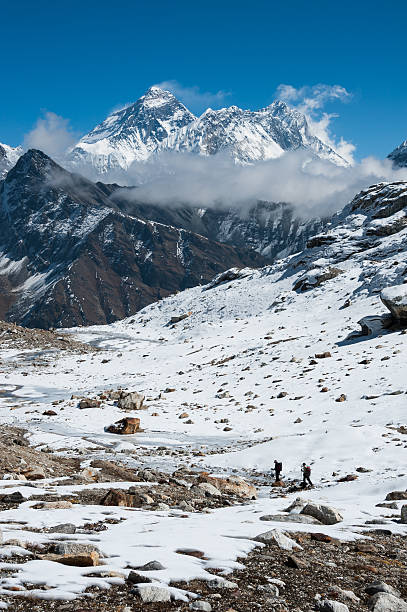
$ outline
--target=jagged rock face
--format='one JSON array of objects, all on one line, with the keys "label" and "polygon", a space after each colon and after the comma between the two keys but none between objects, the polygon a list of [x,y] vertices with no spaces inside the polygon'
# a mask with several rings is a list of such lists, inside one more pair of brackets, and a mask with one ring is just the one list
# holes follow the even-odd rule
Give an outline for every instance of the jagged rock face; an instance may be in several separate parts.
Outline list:
[{"label": "jagged rock face", "polygon": [[257,266],[264,264],[264,259],[253,251],[239,249],[210,240],[196,233],[128,215],[120,211],[110,197],[113,188],[94,183],[64,170],[43,153],[32,150],[22,156],[0,185],[0,303],[0,317],[29,326],[54,327],[106,323],[129,316],[150,303],[178,290],[207,282],[220,272],[230,267]]},{"label": "jagged rock face", "polygon": [[403,167],[407,167],[407,140],[406,140],[393,150],[387,157],[392,160],[395,166]]},{"label": "jagged rock face", "polygon": [[[403,284],[407,278],[407,262],[405,256],[405,246],[407,234],[407,182],[393,182],[374,185],[361,192],[340,212],[334,215],[326,231],[313,237],[308,241],[306,249],[292,258],[285,272],[285,277],[302,270],[304,275],[311,272],[315,276],[318,270],[323,271],[329,267],[342,268],[339,264],[350,259],[355,262],[355,266],[360,264],[364,267],[360,279],[361,283],[357,292],[367,294],[376,294],[386,287]],[[315,290],[324,291],[324,287]]]},{"label": "jagged rock face", "polygon": [[14,148],[4,144],[0,143],[0,180],[4,178],[7,173],[15,164],[23,152],[21,147]]},{"label": "jagged rock face", "polygon": [[120,170],[127,170],[133,161],[143,162],[162,152],[177,151],[207,156],[222,153],[229,155],[235,162],[242,164],[279,157],[287,150],[304,149],[321,158],[329,160],[338,165],[347,165],[346,161],[329,146],[313,135],[303,114],[288,107],[284,102],[278,101],[263,109],[257,111],[243,110],[235,106],[218,110],[207,109],[198,119],[169,92],[153,86],[135,103],[110,115],[99,125],[81,139],[68,156],[68,162],[76,169],[103,175]]},{"label": "jagged rock face", "polygon": [[302,250],[311,236],[322,231],[328,219],[301,219],[297,215],[294,207],[284,203],[277,204],[265,202],[255,203],[247,210],[209,208],[205,209],[185,206],[173,207],[154,205],[146,205],[136,201],[130,201],[125,197],[126,190],[116,189],[114,199],[119,208],[124,212],[147,220],[151,220],[196,232],[210,239],[244,249],[248,247],[258,252],[269,261],[273,261],[277,257],[282,257]]}]

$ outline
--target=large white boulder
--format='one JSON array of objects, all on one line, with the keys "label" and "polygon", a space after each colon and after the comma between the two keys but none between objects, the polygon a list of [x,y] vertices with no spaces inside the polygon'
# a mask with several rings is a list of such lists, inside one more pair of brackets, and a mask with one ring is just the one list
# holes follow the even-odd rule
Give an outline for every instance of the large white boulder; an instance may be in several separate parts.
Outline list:
[{"label": "large white boulder", "polygon": [[393,317],[398,320],[407,322],[407,284],[403,284],[386,288],[382,290],[380,296],[383,303],[390,311]]}]

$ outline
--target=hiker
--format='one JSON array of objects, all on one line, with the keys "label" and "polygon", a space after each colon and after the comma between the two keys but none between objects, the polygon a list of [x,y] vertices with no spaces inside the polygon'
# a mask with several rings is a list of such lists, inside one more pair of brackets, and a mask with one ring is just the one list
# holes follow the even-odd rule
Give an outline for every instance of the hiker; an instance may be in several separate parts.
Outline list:
[{"label": "hiker", "polygon": [[311,467],[306,465],[304,462],[301,469],[303,477],[303,481],[302,484],[304,488],[305,488],[308,483],[312,488],[313,484],[310,479],[311,471]]},{"label": "hiker", "polygon": [[282,470],[282,463],[276,460],[274,460],[275,479],[276,481],[280,481],[280,477]]}]

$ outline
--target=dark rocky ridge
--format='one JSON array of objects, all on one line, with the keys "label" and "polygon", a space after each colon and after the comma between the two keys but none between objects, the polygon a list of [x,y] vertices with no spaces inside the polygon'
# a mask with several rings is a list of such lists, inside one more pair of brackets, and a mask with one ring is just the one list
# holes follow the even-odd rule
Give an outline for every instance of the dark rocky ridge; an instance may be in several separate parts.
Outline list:
[{"label": "dark rocky ridge", "polygon": [[233,266],[262,266],[266,260],[251,249],[237,248],[208,239],[196,233],[153,221],[148,221],[121,211],[117,203],[110,197],[114,187],[95,184],[80,176],[67,172],[40,151],[31,150],[22,156],[0,185],[0,240],[2,261],[0,265],[0,318],[42,328],[109,323],[130,315],[152,302],[176,291],[208,282],[218,273]]}]

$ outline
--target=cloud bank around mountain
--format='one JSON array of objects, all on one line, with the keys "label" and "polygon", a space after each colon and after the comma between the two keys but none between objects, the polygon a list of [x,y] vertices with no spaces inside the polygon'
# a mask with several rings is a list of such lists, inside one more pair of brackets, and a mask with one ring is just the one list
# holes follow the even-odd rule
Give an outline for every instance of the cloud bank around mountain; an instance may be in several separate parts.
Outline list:
[{"label": "cloud bank around mountain", "polygon": [[77,142],[79,135],[73,131],[68,120],[52,112],[46,111],[43,117],[39,117],[34,128],[24,137],[23,147],[26,149],[32,148],[41,150],[48,155],[58,161],[64,156],[67,150]]},{"label": "cloud bank around mountain", "polygon": [[370,157],[348,167],[338,167],[327,161],[311,158],[306,151],[286,152],[279,158],[246,166],[237,166],[226,156],[199,157],[191,154],[164,153],[153,162],[134,163],[130,168],[126,178],[127,184],[139,184],[137,188],[129,191],[128,197],[137,201],[171,206],[185,204],[201,207],[237,207],[243,214],[257,201],[288,202],[297,207],[299,214],[305,217],[329,215],[342,208],[361,190],[373,184],[384,181],[407,180],[407,168],[395,169],[389,160],[380,160]]}]

